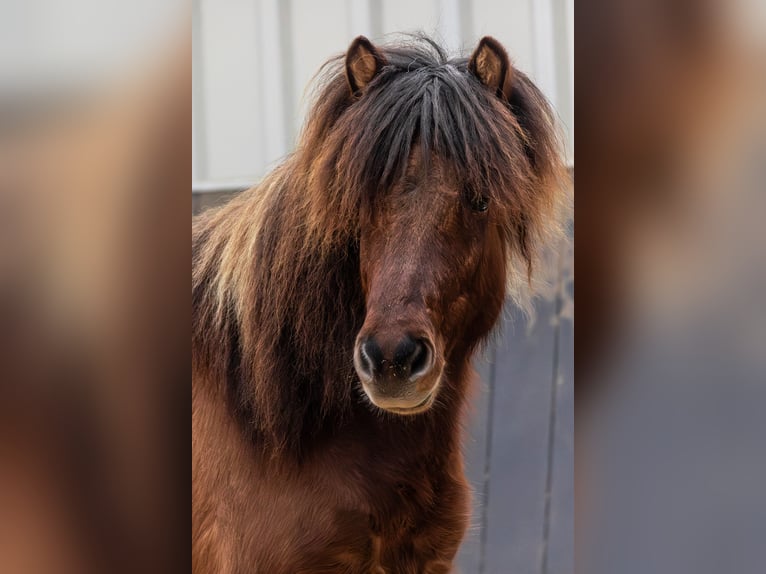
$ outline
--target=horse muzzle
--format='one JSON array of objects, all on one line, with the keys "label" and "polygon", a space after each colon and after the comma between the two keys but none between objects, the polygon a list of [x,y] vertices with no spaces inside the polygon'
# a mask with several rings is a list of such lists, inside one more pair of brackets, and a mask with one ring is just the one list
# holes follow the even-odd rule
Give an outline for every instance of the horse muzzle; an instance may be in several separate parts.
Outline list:
[{"label": "horse muzzle", "polygon": [[429,337],[408,334],[380,333],[360,334],[355,345],[354,364],[365,391],[371,402],[380,408],[398,414],[415,414],[426,411],[434,402],[443,366],[434,344]]}]

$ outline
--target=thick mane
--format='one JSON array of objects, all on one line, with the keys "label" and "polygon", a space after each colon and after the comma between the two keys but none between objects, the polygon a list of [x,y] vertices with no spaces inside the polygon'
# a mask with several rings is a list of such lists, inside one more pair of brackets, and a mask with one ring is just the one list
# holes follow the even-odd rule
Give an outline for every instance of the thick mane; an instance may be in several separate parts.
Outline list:
[{"label": "thick mane", "polygon": [[342,421],[354,398],[356,377],[350,356],[365,313],[359,275],[358,244],[362,201],[390,189],[403,175],[414,148],[419,145],[424,159],[439,157],[455,168],[469,192],[490,197],[509,255],[511,295],[522,301],[517,291],[526,287],[541,249],[558,235],[562,201],[562,158],[552,112],[545,99],[527,77],[514,69],[512,101],[503,103],[468,72],[466,58],[451,59],[428,38],[416,37],[381,49],[388,62],[359,99],[351,95],[344,73],[342,56],[329,61],[319,75],[315,101],[295,152],[262,182],[223,207],[199,216],[193,224],[193,351],[195,372],[211,381],[226,381],[236,406],[251,428],[275,447],[295,446],[309,433],[318,433],[326,420]]}]

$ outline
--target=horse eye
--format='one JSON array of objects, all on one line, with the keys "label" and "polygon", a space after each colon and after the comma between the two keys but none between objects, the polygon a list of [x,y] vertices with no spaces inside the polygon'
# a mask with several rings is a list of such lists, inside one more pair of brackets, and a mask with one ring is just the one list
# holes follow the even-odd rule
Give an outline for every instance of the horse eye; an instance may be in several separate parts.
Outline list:
[{"label": "horse eye", "polygon": [[487,211],[489,207],[489,199],[484,196],[479,196],[476,198],[471,200],[471,207],[473,211],[477,212],[482,213]]}]

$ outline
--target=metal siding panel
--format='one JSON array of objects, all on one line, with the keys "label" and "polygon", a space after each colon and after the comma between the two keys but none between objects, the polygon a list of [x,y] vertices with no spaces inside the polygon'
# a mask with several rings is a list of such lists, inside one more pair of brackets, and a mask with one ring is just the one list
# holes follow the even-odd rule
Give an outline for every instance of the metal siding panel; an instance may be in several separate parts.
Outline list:
[{"label": "metal siding panel", "polygon": [[289,126],[285,125],[285,95],[284,76],[292,73],[291,62],[282,49],[282,37],[285,32],[280,26],[280,0],[257,0],[258,13],[257,22],[258,52],[258,64],[256,70],[259,78],[260,100],[260,127],[259,132],[263,154],[262,159],[264,166],[261,171],[265,172],[288,151]]},{"label": "metal siding panel", "polygon": [[562,289],[563,300],[561,305],[564,310],[559,319],[559,334],[556,389],[556,414],[552,445],[553,449],[552,457],[549,526],[547,536],[546,568],[543,574],[569,574],[574,571],[574,374],[574,329],[572,313],[574,302],[573,255],[570,244],[564,247],[564,265],[563,274],[565,282]]},{"label": "metal siding panel", "polygon": [[440,37],[443,43],[450,53],[459,53],[463,49],[460,0],[440,0],[437,4],[438,13],[437,16],[437,29]]},{"label": "metal siding panel", "polygon": [[483,35],[491,35],[500,41],[506,48],[515,65],[520,69],[534,78],[535,74],[535,68],[533,26],[532,12],[530,4],[527,0],[502,2],[495,0],[474,0],[472,17],[473,23],[473,40],[468,45],[472,48]]},{"label": "metal siding panel", "polygon": [[205,39],[202,52],[202,60],[204,83],[202,94],[205,107],[205,124],[203,128],[206,139],[208,171],[208,179],[246,178],[260,175],[264,165],[259,132],[261,128],[258,115],[259,102],[257,46],[255,38],[256,15],[255,4],[252,0],[232,0],[224,4],[211,0],[201,0],[201,37]]},{"label": "metal siding panel", "polygon": [[573,81],[570,64],[570,55],[573,51],[573,46],[569,28],[570,24],[568,20],[570,0],[553,0],[553,8],[554,26],[553,43],[547,48],[552,52],[556,71],[556,108],[566,132],[567,155],[570,159],[573,155],[574,143],[573,131],[574,125],[573,100]]},{"label": "metal siding panel", "polygon": [[489,412],[492,393],[492,381],[494,354],[494,346],[474,359],[477,377],[471,390],[470,403],[467,414],[463,443],[466,476],[472,489],[472,511],[471,522],[456,559],[460,573],[467,574],[477,573],[481,562],[485,504],[484,500],[487,478],[487,450],[490,419]]},{"label": "metal siding panel", "polygon": [[552,4],[553,0],[534,0],[532,12],[534,61],[535,79],[538,86],[548,97],[555,107],[558,103],[557,82],[557,74],[555,58],[554,21],[554,8]]},{"label": "metal siding panel", "polygon": [[294,130],[298,130],[302,127],[308,107],[311,102],[311,94],[308,90],[312,79],[323,63],[331,57],[345,52],[353,37],[349,31],[346,12],[345,0],[328,0],[321,2],[310,0],[290,0],[292,44],[292,50],[294,62],[293,78],[294,92],[292,96]]},{"label": "metal siding panel", "polygon": [[553,0],[553,35],[550,45],[543,47],[551,52],[551,56],[555,67],[555,78],[556,92],[554,100],[556,109],[565,132],[565,138],[567,161],[571,163],[574,153],[574,136],[573,55],[574,51],[572,22],[570,20],[574,0]]},{"label": "metal siding panel", "polygon": [[193,49],[192,72],[192,172],[192,181],[207,179],[207,140],[204,128],[205,122],[203,94],[204,90],[204,79],[202,73],[202,45],[203,39],[200,32],[201,24],[201,15],[200,0],[194,0],[192,8],[192,45]]},{"label": "metal siding panel", "polygon": [[435,0],[416,2],[409,0],[386,0],[382,5],[383,33],[424,31],[431,34],[436,30],[437,10],[437,4]]},{"label": "metal siding panel", "polygon": [[475,42],[474,34],[473,11],[474,9],[472,0],[459,0],[459,13],[461,29],[461,46],[465,52],[469,52],[473,49],[473,45]]},{"label": "metal siding panel", "polygon": [[370,0],[346,0],[346,9],[348,17],[348,34],[351,38],[359,35],[363,35],[372,39],[374,35],[372,24],[372,18]]},{"label": "metal siding panel", "polygon": [[497,352],[493,403],[489,487],[487,506],[486,539],[484,573],[515,572],[539,572],[542,557],[545,502],[554,350],[556,332],[552,320],[555,310],[555,301],[541,301],[537,306],[537,318],[529,334],[525,320],[514,309],[504,323],[504,338]]}]

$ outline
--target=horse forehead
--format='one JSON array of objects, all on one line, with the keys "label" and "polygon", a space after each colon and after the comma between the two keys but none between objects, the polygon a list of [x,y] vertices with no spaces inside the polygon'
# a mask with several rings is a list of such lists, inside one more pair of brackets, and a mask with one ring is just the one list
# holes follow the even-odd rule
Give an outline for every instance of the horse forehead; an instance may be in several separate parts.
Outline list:
[{"label": "horse forehead", "polygon": [[391,191],[379,205],[378,212],[377,225],[384,227],[381,231],[385,234],[393,229],[397,229],[399,233],[406,231],[408,237],[413,238],[408,234],[417,230],[424,233],[449,227],[454,219],[459,205],[459,187],[453,182],[447,181],[441,176],[426,174]]},{"label": "horse forehead", "polygon": [[442,156],[433,149],[425,150],[418,140],[416,140],[408,158],[403,181],[403,185],[411,187],[415,186],[419,187],[448,188],[456,187],[461,175],[455,164]]}]

